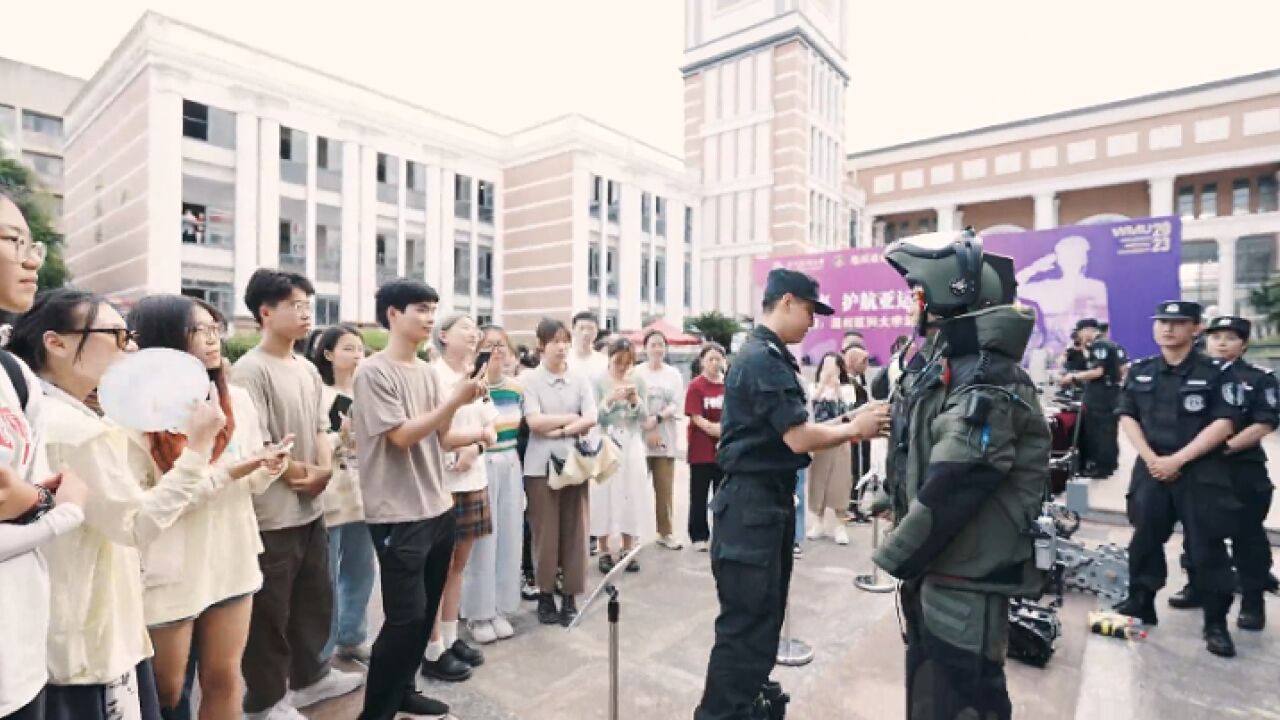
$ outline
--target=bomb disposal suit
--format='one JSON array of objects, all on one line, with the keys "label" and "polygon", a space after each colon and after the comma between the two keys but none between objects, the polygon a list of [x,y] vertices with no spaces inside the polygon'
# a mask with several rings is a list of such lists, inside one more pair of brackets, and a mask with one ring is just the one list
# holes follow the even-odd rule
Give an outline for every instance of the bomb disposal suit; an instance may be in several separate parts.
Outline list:
[{"label": "bomb disposal suit", "polygon": [[1013,263],[1008,258],[983,254],[981,240],[968,230],[962,233],[933,233],[897,242],[886,251],[886,259],[907,281],[923,304],[919,329],[930,334],[919,371],[904,374],[895,403],[887,482],[896,526],[873,556],[874,562],[899,580],[907,650],[907,713],[910,720],[1011,717],[1011,707],[1004,678],[1009,597],[1039,597],[1045,580],[1033,556],[1036,521],[1046,495],[1051,435],[1031,380],[1019,364],[1035,323],[1030,310],[1014,305]]}]

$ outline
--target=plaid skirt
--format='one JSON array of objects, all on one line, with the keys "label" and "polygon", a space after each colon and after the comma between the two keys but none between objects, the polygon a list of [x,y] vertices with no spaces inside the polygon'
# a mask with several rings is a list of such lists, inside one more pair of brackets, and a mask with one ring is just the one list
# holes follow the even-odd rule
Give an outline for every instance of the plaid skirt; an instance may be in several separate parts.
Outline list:
[{"label": "plaid skirt", "polygon": [[456,525],[455,538],[459,540],[476,539],[492,534],[493,528],[488,488],[475,491],[453,493],[453,511]]}]

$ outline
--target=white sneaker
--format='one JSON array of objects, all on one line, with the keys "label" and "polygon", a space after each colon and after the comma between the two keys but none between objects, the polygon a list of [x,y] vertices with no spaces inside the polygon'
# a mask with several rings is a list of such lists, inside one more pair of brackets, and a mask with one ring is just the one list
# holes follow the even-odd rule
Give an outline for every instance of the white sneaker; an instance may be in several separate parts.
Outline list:
[{"label": "white sneaker", "polygon": [[468,623],[468,629],[471,637],[477,644],[490,644],[497,641],[498,636],[492,622],[488,621],[476,621]]},{"label": "white sneaker", "polygon": [[848,545],[850,541],[846,529],[843,525],[837,525],[833,533],[834,540],[837,545]]},{"label": "white sneaker", "polygon": [[809,540],[816,540],[822,537],[823,534],[821,526],[816,523],[807,525],[805,537]]},{"label": "white sneaker", "polygon": [[509,621],[503,615],[497,615],[491,622],[492,627],[498,639],[501,640],[509,639],[515,635],[515,630]]},{"label": "white sneaker", "polygon": [[368,665],[371,658],[372,644],[367,642],[354,646],[344,646],[340,645],[335,648],[335,656],[341,658],[356,661]]},{"label": "white sneaker", "polygon": [[697,541],[692,544],[693,549],[698,552],[709,552],[709,543],[705,541]]},{"label": "white sneaker", "polygon": [[363,674],[332,669],[325,677],[310,686],[293,691],[292,706],[296,708],[305,708],[326,700],[346,695],[360,688],[366,682]]},{"label": "white sneaker", "polygon": [[254,713],[244,713],[245,720],[306,720],[304,716],[285,699],[280,701],[277,705],[267,710]]},{"label": "white sneaker", "polygon": [[671,535],[666,535],[658,537],[657,542],[661,545],[672,550],[679,550],[683,548],[682,544]]}]

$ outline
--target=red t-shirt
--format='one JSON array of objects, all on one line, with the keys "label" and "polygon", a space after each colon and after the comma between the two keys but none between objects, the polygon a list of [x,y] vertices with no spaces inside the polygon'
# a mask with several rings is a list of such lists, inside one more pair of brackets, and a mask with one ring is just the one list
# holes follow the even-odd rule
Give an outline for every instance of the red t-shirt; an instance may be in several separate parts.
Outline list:
[{"label": "red t-shirt", "polygon": [[[724,384],[710,381],[703,375],[699,375],[690,382],[687,390],[684,411],[687,417],[700,416],[717,425],[721,420],[725,389]],[[690,421],[688,427],[688,448],[687,459],[690,464],[710,464],[716,462],[717,441]]]}]

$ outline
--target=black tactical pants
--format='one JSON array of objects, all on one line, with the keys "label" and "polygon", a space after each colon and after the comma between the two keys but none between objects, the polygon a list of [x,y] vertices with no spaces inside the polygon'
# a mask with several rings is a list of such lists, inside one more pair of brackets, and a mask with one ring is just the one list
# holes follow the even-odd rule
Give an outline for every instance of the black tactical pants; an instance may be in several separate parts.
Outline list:
[{"label": "black tactical pants", "polygon": [[765,476],[728,475],[710,505],[713,515],[711,558],[720,607],[702,700],[694,715],[695,720],[744,720],[750,717],[750,707],[773,668],[776,660],[793,564],[792,547],[795,528],[793,492],[795,473],[779,475]]},{"label": "black tactical pants", "polygon": [[1114,414],[1114,408],[1106,405],[1097,408],[1087,405],[1082,419],[1083,424],[1081,430],[1081,468],[1092,466],[1099,477],[1107,477],[1114,473],[1118,466],[1118,419]]},{"label": "black tactical pants", "polygon": [[1206,596],[1231,595],[1234,583],[1225,540],[1231,535],[1240,507],[1230,486],[1222,481],[1226,478],[1226,464],[1211,457],[1186,468],[1177,480],[1167,483],[1154,479],[1140,459],[1135,465],[1127,499],[1128,518],[1134,530],[1129,546],[1130,587],[1154,594],[1165,585],[1167,574],[1164,546],[1171,536],[1176,522],[1182,522],[1189,578],[1196,590]]},{"label": "black tactical pants", "polygon": [[[1012,717],[1003,664],[1007,649],[1008,627],[1008,598],[1000,595],[964,592],[937,588],[927,580],[902,582],[900,590],[903,617],[906,625],[907,720],[959,720],[971,718],[986,720],[1005,720]],[[938,633],[951,633],[951,638],[940,637]]]},{"label": "black tactical pants", "polygon": [[1272,562],[1271,549],[1264,525],[1271,503],[1273,492],[1265,464],[1261,462],[1232,462],[1230,472],[1236,497],[1241,506],[1235,526],[1231,535],[1233,560],[1239,576],[1241,588],[1244,592],[1260,591],[1269,587],[1269,573]]}]

